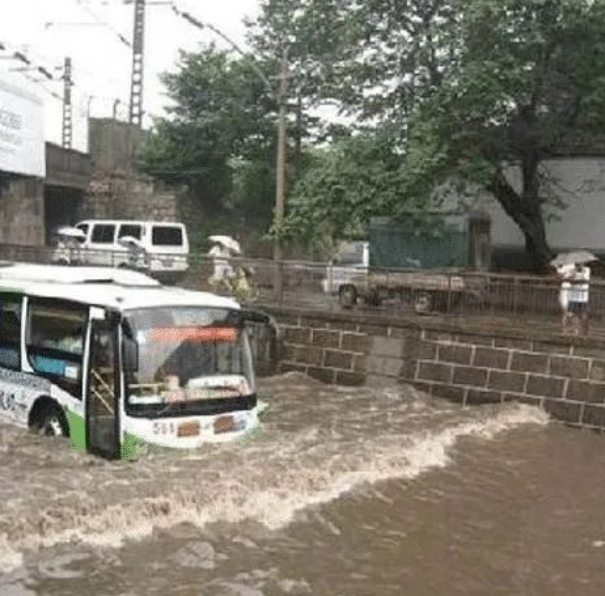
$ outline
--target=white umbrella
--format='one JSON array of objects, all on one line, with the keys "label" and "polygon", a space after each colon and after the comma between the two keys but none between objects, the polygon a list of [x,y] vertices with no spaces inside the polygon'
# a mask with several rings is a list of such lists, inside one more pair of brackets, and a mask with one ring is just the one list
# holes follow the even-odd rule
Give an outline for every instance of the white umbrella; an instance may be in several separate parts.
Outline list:
[{"label": "white umbrella", "polygon": [[136,249],[143,250],[143,246],[142,242],[138,239],[132,236],[124,236],[118,239],[118,244],[126,248],[131,249]]},{"label": "white umbrella", "polygon": [[551,263],[554,267],[559,267],[567,265],[582,264],[593,262],[599,259],[592,253],[588,251],[574,251],[572,252],[559,254]]},{"label": "white umbrella", "polygon": [[86,240],[86,234],[81,230],[77,228],[73,227],[62,227],[57,230],[57,235],[66,238],[71,238],[81,240]]},{"label": "white umbrella", "polygon": [[209,236],[210,241],[217,244],[220,244],[235,254],[241,254],[241,248],[239,242],[229,236],[219,235]]}]

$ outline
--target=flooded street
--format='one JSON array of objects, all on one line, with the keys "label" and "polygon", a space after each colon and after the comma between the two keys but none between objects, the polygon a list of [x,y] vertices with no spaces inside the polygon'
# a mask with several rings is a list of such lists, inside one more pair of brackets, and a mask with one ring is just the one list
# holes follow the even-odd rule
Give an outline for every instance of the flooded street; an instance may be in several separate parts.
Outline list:
[{"label": "flooded street", "polygon": [[72,451],[66,443],[33,436],[17,428],[0,426],[0,595],[5,596],[79,596],[83,594],[132,596],[201,595],[223,596],[336,595],[358,596],[553,595],[602,595],[605,576],[605,469],[601,463],[605,438],[551,424],[540,410],[513,404],[468,409],[429,399],[411,389],[375,390],[325,387],[295,374],[262,382],[262,395],[271,404],[259,433],[243,442],[210,447],[202,452],[152,454],[135,463],[109,463]]}]

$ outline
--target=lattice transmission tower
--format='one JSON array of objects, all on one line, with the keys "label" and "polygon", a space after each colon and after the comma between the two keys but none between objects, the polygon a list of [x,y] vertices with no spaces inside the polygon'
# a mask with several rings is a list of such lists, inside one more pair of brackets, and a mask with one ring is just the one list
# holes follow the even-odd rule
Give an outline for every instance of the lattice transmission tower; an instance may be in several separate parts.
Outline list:
[{"label": "lattice transmission tower", "polygon": [[134,7],[135,12],[134,19],[133,49],[132,60],[131,90],[130,103],[130,123],[139,127],[142,127],[143,113],[144,71],[145,27],[146,0],[135,0]]}]

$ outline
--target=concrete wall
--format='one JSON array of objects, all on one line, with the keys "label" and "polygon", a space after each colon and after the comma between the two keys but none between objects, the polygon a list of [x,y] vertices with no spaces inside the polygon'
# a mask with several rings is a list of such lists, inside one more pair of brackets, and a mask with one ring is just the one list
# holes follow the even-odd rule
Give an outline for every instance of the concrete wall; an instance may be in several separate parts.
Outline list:
[{"label": "concrete wall", "polygon": [[112,119],[98,119],[92,118],[90,122],[89,137],[89,150],[95,169],[107,172],[112,172],[118,170],[127,170],[133,167],[133,157],[138,149],[148,136],[148,132],[130,124]]},{"label": "concrete wall", "polygon": [[109,174],[97,171],[93,176],[78,215],[78,219],[96,218],[129,219],[136,219],[162,221],[173,221],[178,220],[177,197],[174,192],[158,190],[151,178],[140,175],[133,175],[129,178],[126,174],[116,173]]},{"label": "concrete wall", "polygon": [[[605,211],[605,158],[576,158],[571,157],[548,160],[544,163],[544,170],[550,182],[545,188],[546,192],[565,207],[561,208],[550,206],[544,207],[547,220],[547,235],[550,245],[557,249],[587,248],[598,252],[605,251],[605,228],[602,224],[602,218]],[[491,238],[493,246],[524,246],[523,237],[519,229],[492,197],[484,195],[479,198],[478,205],[490,215],[492,223],[491,228]],[[516,188],[520,188],[520,179],[517,171],[509,169],[508,176]]]},{"label": "concrete wall", "polygon": [[78,219],[96,218],[133,219],[164,221],[173,221],[179,219],[176,193],[158,188],[152,178],[139,173],[134,168],[133,158],[138,149],[148,136],[148,132],[130,124],[110,119],[90,119],[90,153],[94,169],[83,201],[78,212]]},{"label": "concrete wall", "polygon": [[45,244],[44,193],[44,184],[43,179],[18,177],[8,177],[0,172],[0,244],[14,244],[36,246]]},{"label": "concrete wall", "polygon": [[89,155],[78,151],[65,149],[57,145],[50,143],[46,143],[46,186],[74,189],[83,192],[88,186],[92,170],[92,163]]},{"label": "concrete wall", "polygon": [[527,330],[518,332],[511,330],[457,328],[450,325],[425,322],[420,319],[397,321],[375,317],[365,317],[362,322],[358,316],[338,313],[323,315],[311,312],[269,309],[279,322],[283,332],[283,345],[280,364],[281,372],[299,371],[325,382],[351,386],[364,385],[384,386],[408,383],[432,395],[466,405],[497,403],[514,400],[542,407],[555,418],[572,425],[605,430],[605,341],[583,338],[565,338],[551,334],[536,334],[529,338]]}]

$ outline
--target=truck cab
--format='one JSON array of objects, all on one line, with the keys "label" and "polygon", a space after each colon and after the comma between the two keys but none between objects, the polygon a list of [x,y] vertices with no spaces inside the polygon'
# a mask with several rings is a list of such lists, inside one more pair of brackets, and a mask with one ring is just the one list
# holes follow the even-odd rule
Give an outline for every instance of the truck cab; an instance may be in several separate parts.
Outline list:
[{"label": "truck cab", "polygon": [[369,241],[349,241],[343,243],[329,264],[326,272],[326,276],[321,282],[323,293],[331,295],[337,295],[341,287],[351,283],[352,280],[361,273],[366,272],[369,267]]}]

